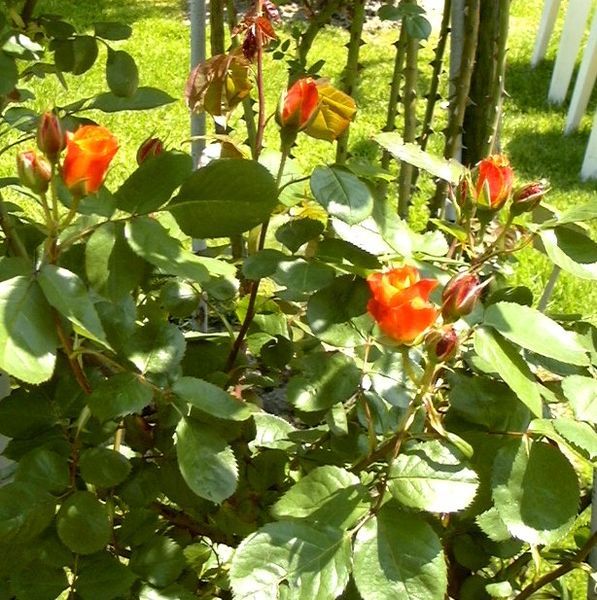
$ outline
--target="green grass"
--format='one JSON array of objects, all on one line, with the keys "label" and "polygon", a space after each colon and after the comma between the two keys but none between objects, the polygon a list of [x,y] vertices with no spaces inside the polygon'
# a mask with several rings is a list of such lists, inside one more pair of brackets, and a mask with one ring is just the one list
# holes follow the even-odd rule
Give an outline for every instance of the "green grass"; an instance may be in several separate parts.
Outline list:
[{"label": "green grass", "polygon": [[[176,103],[154,111],[115,114],[90,113],[90,117],[112,129],[119,139],[121,147],[107,184],[113,189],[133,168],[137,145],[150,134],[158,134],[171,146],[188,148],[189,116],[182,99],[189,61],[189,28],[183,0],[99,0],[92,3],[72,0],[39,0],[40,11],[64,14],[82,31],[89,30],[95,20],[120,20],[132,24],[134,33],[132,39],[112,44],[130,52],[139,63],[141,84],[162,88],[177,99]],[[581,183],[578,176],[596,102],[594,98],[578,132],[565,138],[562,133],[567,108],[549,108],[546,99],[558,38],[555,34],[544,62],[535,71],[528,66],[543,0],[513,0],[506,86],[508,94],[504,109],[502,150],[509,155],[520,182],[546,177],[551,181],[552,190],[547,201],[561,209],[588,201],[596,192],[596,183]],[[364,66],[360,86],[356,96],[360,111],[351,131],[351,150],[355,155],[373,159],[380,155],[371,137],[384,125],[396,30],[365,33],[361,61]],[[52,77],[35,84],[36,98],[32,106],[40,110],[105,90],[104,73],[105,49],[101,48],[99,63],[83,77],[66,77],[70,87],[66,91]],[[586,316],[595,313],[597,289],[588,282],[561,274],[550,308],[556,311],[577,312]],[[321,32],[311,53],[311,61],[326,59],[322,74],[337,82],[344,63],[344,45],[348,39],[347,31],[329,28]],[[551,271],[548,261],[536,251],[528,250],[523,255],[514,277],[516,281],[530,286],[538,297]],[[320,163],[333,161],[334,149],[331,144],[302,136],[295,154],[300,167],[307,170]],[[266,94],[271,113],[286,82],[286,63],[269,59],[266,68]],[[421,46],[420,93],[424,94],[428,79],[434,38]],[[12,175],[16,150],[0,158],[0,176]],[[432,192],[432,182],[422,176],[416,202],[420,207]],[[272,119],[266,133],[266,144],[277,149],[277,130]],[[441,152],[443,137],[436,133],[428,148],[434,152]],[[236,114],[232,121],[239,139],[243,139],[242,123]],[[439,107],[436,130],[441,131],[446,109]],[[424,213],[416,212],[416,222],[421,226]]]}]

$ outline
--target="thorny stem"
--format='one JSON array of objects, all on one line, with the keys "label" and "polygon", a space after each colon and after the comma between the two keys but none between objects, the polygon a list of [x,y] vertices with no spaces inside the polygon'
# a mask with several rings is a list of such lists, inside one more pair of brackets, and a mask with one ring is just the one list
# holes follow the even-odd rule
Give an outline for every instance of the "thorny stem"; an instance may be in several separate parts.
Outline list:
[{"label": "thorny stem", "polygon": [[[348,45],[348,54],[343,77],[343,91],[350,96],[354,96],[355,89],[357,85],[360,67],[359,63],[360,47],[365,42],[361,39],[365,18],[365,0],[355,0],[353,3],[353,12],[350,30],[350,39]],[[336,162],[339,164],[344,164],[348,156],[348,145],[350,126],[342,133],[338,140],[336,151]]]},{"label": "thorny stem", "polygon": [[[246,314],[230,353],[227,362],[226,371],[230,373],[242,346],[243,341],[255,315],[255,308],[260,282],[259,278],[252,283]],[[283,148],[280,163],[276,180],[276,186],[279,187],[283,175],[286,162],[290,150],[289,147]],[[269,219],[263,223],[261,228],[257,250],[258,252],[264,248],[269,221]]]},{"label": "thorny stem", "polygon": [[424,373],[420,380],[415,379],[413,380],[419,387],[419,391],[410,403],[403,418],[402,425],[396,433],[382,444],[372,453],[362,459],[353,466],[352,471],[359,472],[366,468],[378,460],[387,456],[390,451],[393,451],[388,466],[388,470],[400,450],[401,445],[414,419],[416,413],[424,398],[431,389],[436,371],[434,362],[429,361],[427,365]]},{"label": "thorny stem", "polygon": [[[257,77],[258,101],[258,116],[257,129],[255,141],[255,158],[258,158],[261,152],[263,144],[263,139],[266,122],[266,111],[264,85],[263,68],[263,39],[261,31],[259,27],[255,27],[255,31],[257,47]],[[262,0],[257,0],[257,15],[260,16],[262,12]]]},{"label": "thorny stem", "polygon": [[[403,101],[404,111],[404,118],[403,141],[411,144],[416,139],[417,119],[416,115],[418,67],[417,62],[419,46],[419,40],[409,35],[406,45],[406,65],[404,71]],[[403,219],[407,219],[412,191],[412,182],[414,166],[404,160],[400,166],[400,172],[398,182],[398,214]]]},{"label": "thorny stem", "polygon": [[72,371],[78,384],[86,395],[90,395],[92,390],[88,379],[77,359],[73,349],[71,341],[64,330],[60,317],[57,311],[53,308],[53,316],[58,337],[60,341]]},{"label": "thorny stem", "polygon": [[574,569],[587,558],[594,546],[597,546],[597,532],[595,532],[572,558],[564,562],[557,568],[547,573],[524,588],[513,600],[526,600],[543,587]]},{"label": "thorny stem", "polygon": [[[465,0],[465,40],[463,48],[458,80],[455,86],[456,90],[450,104],[448,125],[446,129],[446,141],[444,151],[444,158],[449,159],[455,156],[459,143],[470,87],[478,39],[478,35],[480,8],[480,0]],[[436,189],[435,195],[430,204],[430,212],[434,217],[439,213],[448,188],[448,182],[439,179]]]}]

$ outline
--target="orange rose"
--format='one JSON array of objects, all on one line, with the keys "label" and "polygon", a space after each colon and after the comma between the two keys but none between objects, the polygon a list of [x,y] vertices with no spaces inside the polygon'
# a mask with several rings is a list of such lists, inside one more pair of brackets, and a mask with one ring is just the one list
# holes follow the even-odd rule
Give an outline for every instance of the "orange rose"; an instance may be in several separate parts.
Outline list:
[{"label": "orange rose", "polygon": [[384,273],[372,273],[367,280],[373,296],[369,301],[367,307],[369,312],[377,322],[384,333],[396,341],[408,344],[412,343],[434,323],[438,315],[438,311],[435,306],[428,301],[430,293],[438,284],[437,280],[421,279],[418,270],[412,267],[406,266],[401,268],[396,268]]},{"label": "orange rose", "polygon": [[65,184],[74,195],[85,196],[97,192],[103,183],[108,167],[118,149],[117,140],[108,129],[100,126],[89,125],[80,127],[74,134],[68,134],[66,154],[63,165],[63,176]]},{"label": "orange rose", "polygon": [[476,193],[477,199],[480,199],[482,204],[487,204],[490,209],[499,209],[504,204],[511,194],[514,174],[507,157],[503,155],[492,155],[478,163],[477,168],[478,174],[476,184]]},{"label": "orange rose", "polygon": [[307,127],[315,115],[319,107],[319,94],[317,86],[315,82],[312,78],[308,77],[300,79],[294,83],[282,97],[278,111],[277,118],[281,127],[296,131],[301,131]]}]

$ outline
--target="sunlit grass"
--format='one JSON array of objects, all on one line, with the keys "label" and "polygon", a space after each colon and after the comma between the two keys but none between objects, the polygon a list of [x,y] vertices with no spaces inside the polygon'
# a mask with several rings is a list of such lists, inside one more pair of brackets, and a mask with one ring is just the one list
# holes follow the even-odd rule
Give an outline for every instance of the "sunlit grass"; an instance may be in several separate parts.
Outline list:
[{"label": "sunlit grass", "polygon": [[[133,169],[135,152],[139,143],[151,134],[160,135],[171,147],[188,149],[189,115],[181,97],[189,67],[189,26],[184,2],[180,0],[102,0],[91,2],[68,0],[40,0],[41,11],[66,15],[81,31],[90,31],[95,20],[121,20],[133,25],[133,35],[128,41],[111,43],[131,53],[138,62],[142,84],[161,88],[177,99],[173,104],[153,111],[106,114],[91,111],[88,116],[109,127],[118,137],[121,147],[107,183],[113,189]],[[544,62],[535,71],[530,68],[530,57],[543,1],[513,0],[506,86],[509,95],[505,103],[501,149],[510,156],[520,182],[547,176],[553,186],[548,201],[559,209],[586,202],[597,192],[596,183],[581,183],[578,176],[595,106],[594,99],[578,133],[565,137],[562,133],[567,109],[547,106],[547,91],[559,36],[555,34]],[[379,150],[371,138],[385,123],[396,36],[396,29],[365,32],[361,58],[362,68],[360,86],[355,95],[360,111],[351,129],[351,150],[354,155],[373,160],[379,156]],[[40,110],[104,91],[107,87],[104,78],[105,49],[101,47],[99,60],[93,69],[82,77],[66,77],[69,87],[66,91],[53,77],[35,83],[36,98],[31,107]],[[550,308],[556,311],[569,311],[589,315],[596,311],[597,290],[592,283],[561,274]],[[338,28],[326,28],[319,34],[311,54],[311,63],[323,58],[326,62],[320,73],[338,83],[343,66],[348,33]],[[551,271],[548,261],[536,251],[530,250],[522,254],[515,276],[516,281],[529,286],[538,298]],[[294,154],[300,167],[306,171],[320,163],[334,160],[334,146],[302,136]],[[274,61],[268,54],[265,81],[269,115],[273,112],[286,80],[285,61]],[[420,110],[422,114],[434,43],[433,38],[422,45],[420,57]],[[438,121],[428,149],[441,153],[445,105],[437,107]],[[422,176],[415,202],[417,206],[423,205],[434,189],[431,180]],[[0,158],[0,176],[12,175],[16,150]],[[267,128],[266,145],[277,150],[278,140],[276,126],[272,118]],[[233,133],[241,142],[245,136],[239,110],[232,120]],[[424,223],[425,211],[415,210],[415,222],[420,226]]]}]

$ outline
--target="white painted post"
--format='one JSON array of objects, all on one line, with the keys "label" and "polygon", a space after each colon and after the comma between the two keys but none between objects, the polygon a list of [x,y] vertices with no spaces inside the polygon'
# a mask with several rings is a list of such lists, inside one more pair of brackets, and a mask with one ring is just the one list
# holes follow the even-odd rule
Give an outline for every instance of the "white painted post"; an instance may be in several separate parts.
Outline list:
[{"label": "white painted post", "polygon": [[574,131],[578,128],[580,121],[586,110],[594,86],[597,79],[597,11],[593,18],[589,37],[576,81],[572,98],[567,117],[564,134],[568,134]]},{"label": "white painted post", "polygon": [[554,28],[561,0],[545,0],[539,28],[531,60],[531,67],[534,68],[545,56],[548,44]]},{"label": "white painted post", "polygon": [[584,32],[592,3],[591,0],[570,0],[563,27],[562,33],[548,95],[549,102],[560,105],[565,99]]},{"label": "white painted post", "polygon": [[593,121],[592,129],[586,151],[581,171],[581,180],[597,179],[597,110],[596,112]]}]

